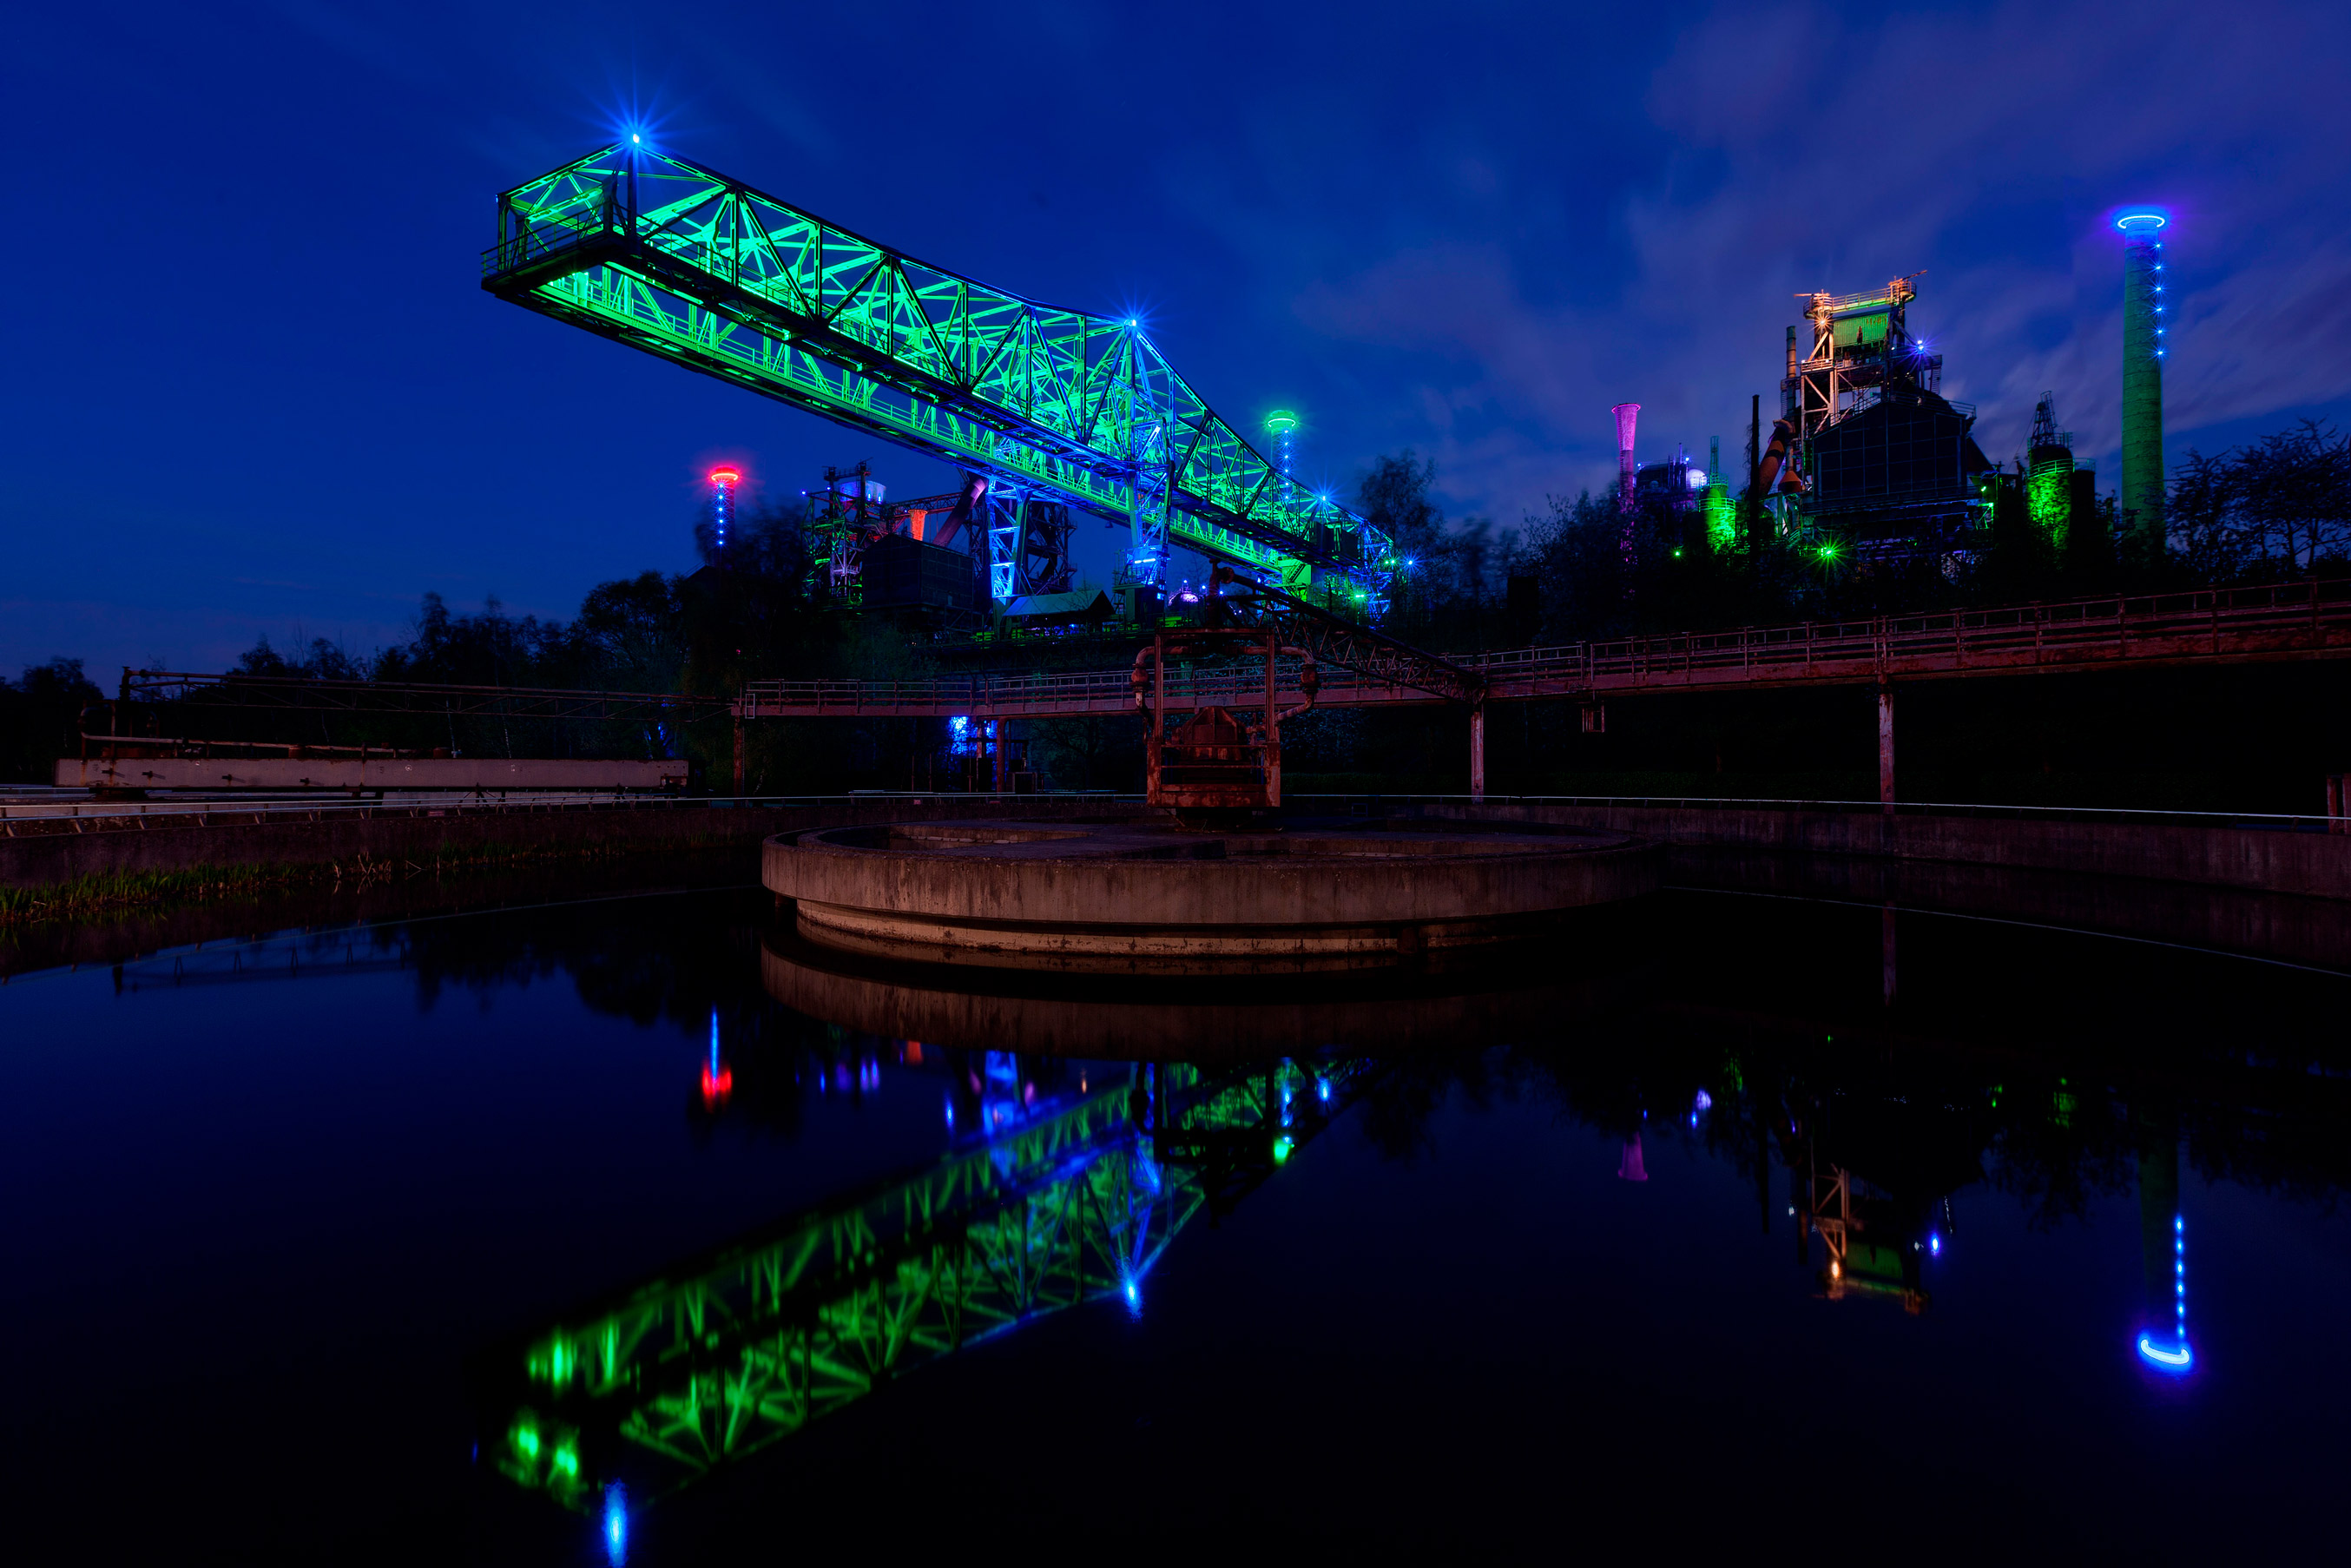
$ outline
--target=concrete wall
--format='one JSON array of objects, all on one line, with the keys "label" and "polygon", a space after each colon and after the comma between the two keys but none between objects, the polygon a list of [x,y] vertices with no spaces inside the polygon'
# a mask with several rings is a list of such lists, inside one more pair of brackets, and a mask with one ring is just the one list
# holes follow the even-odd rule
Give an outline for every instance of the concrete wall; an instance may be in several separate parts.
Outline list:
[{"label": "concrete wall", "polygon": [[1675,884],[1811,899],[1825,899],[1984,916],[2250,955],[2329,968],[2351,968],[2351,900],[1962,862],[1775,853],[1768,851],[1691,844],[1670,846],[1667,878]]},{"label": "concrete wall", "polygon": [[491,792],[530,789],[675,789],[686,784],[687,765],[681,761],[603,761],[575,759],[281,758],[260,759],[126,758],[118,760],[62,758],[56,763],[55,784],[60,788],[218,790],[332,789],[372,791],[433,789]]},{"label": "concrete wall", "polygon": [[1502,822],[1538,822],[1610,829],[1677,844],[1737,847],[1792,854],[1969,863],[2178,883],[2351,900],[2351,835],[2102,821],[1706,806],[1635,806],[1531,801],[1430,805],[1422,809],[1428,816]]},{"label": "concrete wall", "polygon": [[348,865],[362,861],[429,865],[438,855],[474,856],[523,852],[631,853],[728,843],[753,845],[770,834],[822,826],[1012,815],[1027,818],[1116,815],[1124,809],[1094,798],[949,796],[902,800],[777,807],[719,807],[691,801],[580,807],[323,808],[309,815],[225,810],[193,816],[11,821],[0,841],[0,886],[39,888],[90,876],[182,871],[193,867]]}]

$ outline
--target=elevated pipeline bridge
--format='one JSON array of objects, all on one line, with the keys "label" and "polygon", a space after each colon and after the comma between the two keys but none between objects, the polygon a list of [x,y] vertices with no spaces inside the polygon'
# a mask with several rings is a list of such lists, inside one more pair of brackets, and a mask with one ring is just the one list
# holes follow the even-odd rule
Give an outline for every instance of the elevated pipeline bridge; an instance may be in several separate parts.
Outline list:
[{"label": "elevated pipeline bridge", "polygon": [[1065,1309],[1113,1299],[1139,1312],[1145,1279],[1174,1238],[1203,1209],[1223,1212],[1342,1113],[1378,1076],[1372,1059],[1349,1057],[1209,1073],[1179,1063],[1138,1067],[1114,1087],[1055,1105],[1011,1110],[931,1166],[800,1215],[615,1294],[486,1357],[476,1375],[485,1456],[513,1481],[575,1510],[590,1510],[618,1480],[632,1501],[672,1493],[880,1390],[896,1377]]},{"label": "elevated pipeline bridge", "polygon": [[[2351,656],[2351,579],[2264,587],[2125,597],[1594,641],[1550,647],[1440,656],[1483,685],[1450,692],[1421,674],[1322,664],[1317,706],[1390,706],[1824,685]],[[1071,716],[1133,712],[1129,671],[1121,669],[1016,675],[991,673],[897,680],[781,680],[748,683],[735,706],[740,717],[900,716]],[[1170,673],[1171,689],[1224,703],[1263,686],[1260,674],[1200,666]],[[1279,695],[1296,698],[1298,661],[1284,661]]]},{"label": "elevated pipeline bridge", "polygon": [[[1494,701],[1566,699],[1597,709],[1609,696],[1839,685],[1876,687],[1879,700],[1881,800],[1893,802],[1893,687],[1897,682],[2351,657],[2351,578],[2244,587],[1614,639],[1493,653],[1421,655],[1423,665],[1322,662],[1315,706],[1395,706],[1466,703],[1471,715],[1471,795],[1483,797],[1483,707]],[[1027,674],[981,674],[888,681],[770,681],[747,684],[733,708],[737,719],[950,716],[1008,719],[1120,715],[1136,709],[1128,670]],[[1167,701],[1191,706],[1264,700],[1263,671],[1198,664],[1168,669]],[[1287,706],[1303,700],[1299,660],[1277,663],[1274,699]]]},{"label": "elevated pipeline bridge", "polygon": [[1167,362],[1139,321],[1054,307],[992,287],[856,235],[721,173],[636,146],[616,143],[501,194],[496,244],[481,255],[481,286],[495,296],[763,395],[956,465],[987,480],[997,515],[983,528],[996,597],[1009,595],[1022,528],[1013,513],[1029,499],[1069,506],[1132,526],[1129,579],[1160,583],[1171,539],[1337,607],[1375,620],[1395,566],[1392,540],[1327,495],[1295,483],[1253,448]]}]

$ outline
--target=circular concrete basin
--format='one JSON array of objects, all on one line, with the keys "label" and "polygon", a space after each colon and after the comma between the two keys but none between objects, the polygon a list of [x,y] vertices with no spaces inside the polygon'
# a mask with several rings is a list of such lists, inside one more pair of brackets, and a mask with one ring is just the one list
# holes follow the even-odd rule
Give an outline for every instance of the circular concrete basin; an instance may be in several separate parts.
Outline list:
[{"label": "circular concrete basin", "polygon": [[761,969],[767,993],[795,1011],[867,1035],[942,1048],[1066,1056],[1202,1061],[1313,1055],[1333,1047],[1375,1052],[1556,1038],[1650,990],[1656,979],[1657,945],[1642,946],[1634,931],[1584,931],[1585,943],[1530,952],[1525,962],[1479,962],[1465,951],[1460,967],[1341,971],[1323,976],[1255,975],[1208,979],[1138,976],[1070,976],[1035,969],[939,967],[842,951],[783,929],[762,936]]},{"label": "circular concrete basin", "polygon": [[1046,823],[1006,820],[812,830],[766,841],[764,884],[796,905],[797,928],[807,940],[850,951],[928,962],[1088,972],[1286,972],[1417,963],[1445,951],[1520,938],[1569,912],[1636,896],[1659,885],[1661,848],[1613,831],[1468,831],[1454,828],[1199,834],[1148,821]]}]

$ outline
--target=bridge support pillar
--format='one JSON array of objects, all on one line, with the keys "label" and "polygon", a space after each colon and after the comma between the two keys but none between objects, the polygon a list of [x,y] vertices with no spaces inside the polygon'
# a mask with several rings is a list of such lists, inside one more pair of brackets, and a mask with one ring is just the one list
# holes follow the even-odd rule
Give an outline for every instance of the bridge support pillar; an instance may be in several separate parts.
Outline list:
[{"label": "bridge support pillar", "polygon": [[1895,804],[1895,741],[1894,695],[1891,684],[1881,684],[1877,688],[1879,796],[1883,810],[1891,814]]},{"label": "bridge support pillar", "polygon": [[743,712],[739,703],[734,710],[732,755],[733,795],[739,799],[745,794],[746,778],[745,741],[746,732]]},{"label": "bridge support pillar", "polygon": [[1482,701],[1471,704],[1470,716],[1470,753],[1469,790],[1472,803],[1482,802],[1485,792],[1485,713]]}]

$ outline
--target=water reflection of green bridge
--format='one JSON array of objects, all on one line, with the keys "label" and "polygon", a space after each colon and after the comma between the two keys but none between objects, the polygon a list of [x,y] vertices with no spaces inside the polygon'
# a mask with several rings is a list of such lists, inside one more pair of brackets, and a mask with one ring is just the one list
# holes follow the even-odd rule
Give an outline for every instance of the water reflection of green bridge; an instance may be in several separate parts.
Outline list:
[{"label": "water reflection of green bridge", "polygon": [[1207,1074],[1185,1065],[1138,1065],[1114,1087],[1029,1112],[1016,1095],[987,1108],[982,1134],[960,1142],[940,1163],[789,1219],[581,1312],[502,1354],[482,1370],[485,1448],[509,1478],[575,1509],[590,1509],[616,1479],[637,1500],[674,1490],[872,1393],[893,1378],[1055,1312],[1112,1297],[1140,1312],[1144,1282],[1173,1238],[1204,1208],[1226,1209],[1339,1115],[1375,1074],[1368,1060],[1351,1058]]}]

